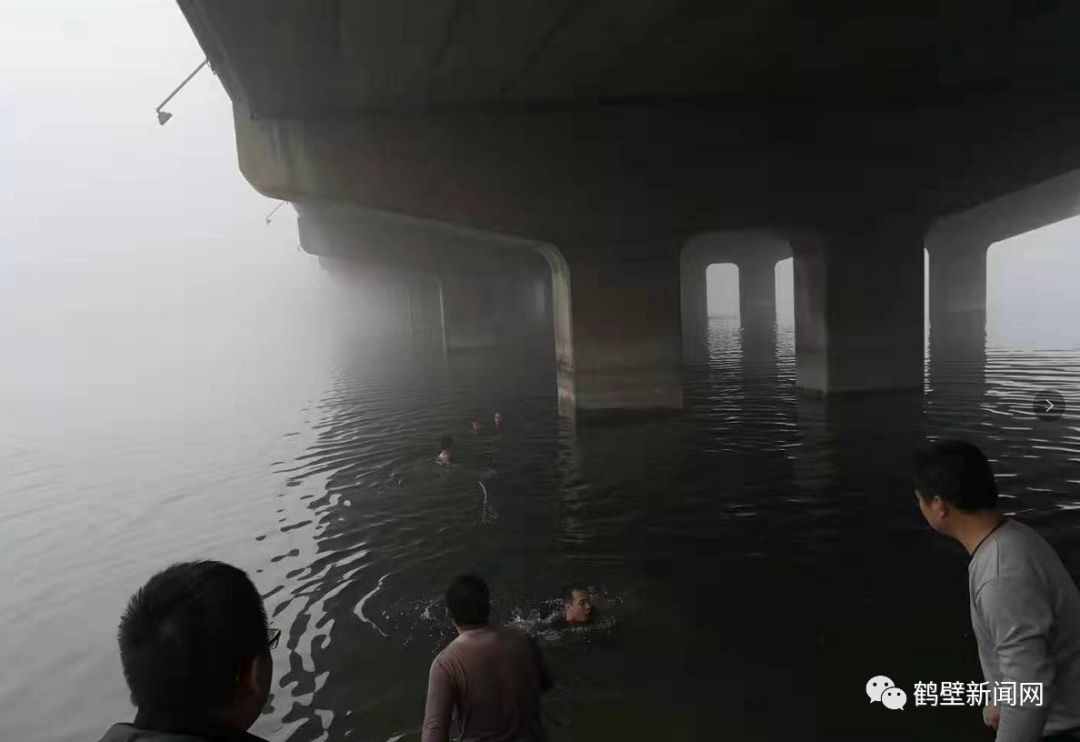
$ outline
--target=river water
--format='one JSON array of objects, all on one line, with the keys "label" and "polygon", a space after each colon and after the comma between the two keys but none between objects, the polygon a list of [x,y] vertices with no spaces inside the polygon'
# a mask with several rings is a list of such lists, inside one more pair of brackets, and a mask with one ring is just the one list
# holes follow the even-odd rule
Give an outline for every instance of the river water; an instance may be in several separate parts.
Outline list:
[{"label": "river water", "polygon": [[[781,326],[775,363],[743,364],[737,321],[712,320],[709,365],[686,371],[686,411],[661,418],[575,424],[558,416],[548,347],[442,358],[326,343],[313,350],[255,348],[237,384],[204,369],[158,380],[167,413],[129,414],[46,437],[7,435],[1,455],[0,518],[4,671],[0,677],[0,738],[28,742],[94,739],[109,723],[130,718],[113,634],[126,597],[155,570],[176,559],[216,556],[247,568],[264,594],[272,623],[283,631],[271,708],[252,730],[276,741],[417,739],[429,663],[451,636],[437,601],[455,573],[474,569],[490,581],[498,619],[524,624],[552,610],[562,584],[584,579],[600,594],[601,622],[593,629],[539,637],[560,682],[545,710],[554,739],[984,739],[977,712],[968,707],[885,710],[863,693],[867,678],[885,673],[910,694],[916,681],[980,681],[966,601],[966,559],[960,547],[930,532],[916,510],[908,466],[911,448],[927,436],[968,436],[992,455],[1008,509],[1046,533],[1080,575],[1080,429],[1074,416],[1042,423],[1031,412],[1032,396],[1044,386],[1080,400],[1080,353],[990,347],[984,368],[955,368],[945,381],[929,376],[926,394],[821,402],[795,394],[792,330]],[[455,463],[446,470],[432,463],[443,432],[455,435]],[[488,424],[478,436],[468,430],[474,417]],[[502,429],[490,424],[495,410],[505,417]]]}]

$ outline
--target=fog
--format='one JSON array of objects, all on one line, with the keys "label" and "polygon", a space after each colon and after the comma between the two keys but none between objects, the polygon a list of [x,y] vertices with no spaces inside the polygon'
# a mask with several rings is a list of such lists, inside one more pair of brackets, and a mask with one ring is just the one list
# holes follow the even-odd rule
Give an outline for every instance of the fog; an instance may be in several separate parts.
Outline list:
[{"label": "fog", "polygon": [[1074,320],[1080,313],[1080,217],[1076,217],[994,244],[989,248],[987,264],[987,331],[989,344],[1029,349],[1071,349],[1080,347],[1080,325]]},{"label": "fog", "polygon": [[25,445],[36,436],[57,437],[76,428],[109,432],[132,417],[161,416],[183,409],[188,416],[222,418],[215,410],[200,410],[200,395],[187,393],[201,384],[244,386],[259,382],[251,367],[286,357],[307,308],[320,300],[316,285],[320,278],[315,259],[298,251],[295,212],[289,207],[279,210],[269,226],[263,218],[277,203],[255,193],[238,172],[229,99],[207,67],[166,107],[176,115],[164,128],[158,125],[153,109],[204,57],[175,2],[155,2],[6,2],[0,25],[0,169],[8,178],[0,200],[0,341],[4,362],[0,372],[1,445]]}]

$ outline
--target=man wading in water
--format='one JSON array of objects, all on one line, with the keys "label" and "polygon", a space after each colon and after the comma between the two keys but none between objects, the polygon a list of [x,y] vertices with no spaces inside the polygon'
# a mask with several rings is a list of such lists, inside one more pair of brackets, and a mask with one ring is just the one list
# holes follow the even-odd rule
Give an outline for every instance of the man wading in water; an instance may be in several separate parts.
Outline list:
[{"label": "man wading in water", "polygon": [[449,740],[452,715],[456,711],[461,742],[544,742],[547,738],[541,719],[541,695],[552,687],[552,678],[534,640],[523,632],[489,625],[490,606],[489,591],[483,580],[475,575],[463,575],[452,580],[445,597],[448,612],[459,635],[437,656],[431,665],[421,742],[445,742]]}]

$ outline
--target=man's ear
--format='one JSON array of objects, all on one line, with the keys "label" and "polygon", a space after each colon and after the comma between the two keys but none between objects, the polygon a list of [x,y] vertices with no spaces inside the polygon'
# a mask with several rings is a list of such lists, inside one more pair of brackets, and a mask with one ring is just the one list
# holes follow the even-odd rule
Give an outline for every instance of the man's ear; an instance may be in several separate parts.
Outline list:
[{"label": "man's ear", "polygon": [[939,496],[935,496],[930,503],[931,508],[938,517],[943,518],[950,514],[950,510],[949,503]]},{"label": "man's ear", "polygon": [[258,697],[263,689],[260,686],[260,673],[259,673],[261,658],[256,656],[243,661],[241,665],[237,680],[238,684],[237,693],[240,698]]}]

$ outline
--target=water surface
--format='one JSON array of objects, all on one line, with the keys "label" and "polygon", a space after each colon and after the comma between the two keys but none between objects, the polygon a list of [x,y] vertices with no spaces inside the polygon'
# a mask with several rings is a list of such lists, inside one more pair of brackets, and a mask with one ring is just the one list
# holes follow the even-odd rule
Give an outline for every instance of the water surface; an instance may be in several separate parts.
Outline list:
[{"label": "water surface", "polygon": [[[633,422],[578,424],[557,417],[553,367],[543,349],[451,356],[335,352],[335,363],[282,383],[252,378],[250,391],[206,390],[221,406],[218,429],[170,431],[159,424],[131,422],[107,440],[79,438],[51,451],[29,446],[7,450],[0,521],[5,547],[4,654],[11,659],[0,686],[6,736],[26,740],[86,740],[112,722],[130,717],[112,637],[125,597],[150,573],[172,559],[212,556],[237,562],[254,574],[274,624],[282,629],[272,707],[254,730],[274,740],[417,738],[428,664],[451,636],[438,600],[449,577],[464,570],[480,571],[491,583],[498,618],[509,621],[545,614],[565,582],[585,579],[602,594],[603,625],[591,631],[540,637],[560,680],[546,707],[554,739],[833,739],[846,732],[867,739],[982,739],[976,711],[916,708],[892,714],[868,703],[862,687],[871,675],[886,674],[910,690],[915,681],[980,680],[967,609],[965,554],[927,529],[915,507],[908,465],[911,448],[928,435],[970,437],[992,454],[1009,509],[1053,538],[1074,573],[1080,571],[1078,433],[1075,416],[1044,424],[1031,413],[1031,396],[1044,386],[1077,400],[1080,353],[990,348],[984,368],[956,369],[921,394],[817,401],[795,394],[791,330],[781,328],[775,361],[743,363],[737,324],[717,318],[711,324],[711,364],[686,371],[687,409],[681,414]],[[456,436],[455,462],[446,470],[433,462],[443,432]],[[482,434],[468,432],[474,417],[488,423]],[[501,430],[490,424],[495,410],[507,421]]]}]

